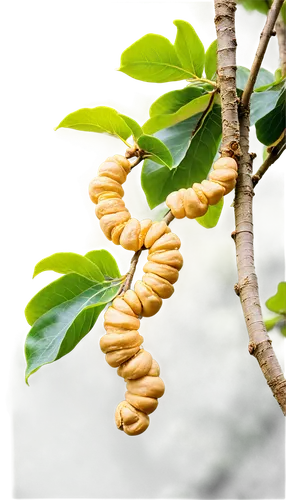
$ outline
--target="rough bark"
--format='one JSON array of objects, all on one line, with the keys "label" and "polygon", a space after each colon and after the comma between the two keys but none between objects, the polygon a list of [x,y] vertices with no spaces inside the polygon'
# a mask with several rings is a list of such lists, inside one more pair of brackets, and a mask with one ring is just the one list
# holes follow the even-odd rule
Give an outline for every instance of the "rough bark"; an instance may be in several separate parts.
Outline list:
[{"label": "rough bark", "polygon": [[280,14],[277,21],[275,26],[278,40],[279,50],[280,63],[281,67],[282,76],[286,76],[286,27],[282,18],[281,14]]},{"label": "rough bark", "polygon": [[222,156],[230,156],[239,155],[239,127],[237,109],[236,78],[236,47],[235,26],[234,21],[236,6],[236,0],[231,0],[227,1],[215,0],[215,23],[217,35],[218,84],[220,90],[222,105],[222,141],[221,152]]}]

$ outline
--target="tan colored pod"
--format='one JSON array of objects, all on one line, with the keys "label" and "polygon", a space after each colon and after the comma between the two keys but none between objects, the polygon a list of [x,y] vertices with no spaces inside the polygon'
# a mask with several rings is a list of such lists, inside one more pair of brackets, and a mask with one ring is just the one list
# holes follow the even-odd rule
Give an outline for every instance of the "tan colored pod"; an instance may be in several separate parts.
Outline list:
[{"label": "tan colored pod", "polygon": [[98,197],[98,203],[99,203],[104,200],[109,199],[122,199],[122,196],[121,198],[120,194],[110,191],[103,191]]},{"label": "tan colored pod", "polygon": [[227,194],[235,187],[236,181],[238,175],[236,171],[232,169],[219,169],[212,171],[209,175],[209,179],[210,181],[218,183],[225,188],[225,194]]},{"label": "tan colored pod", "polygon": [[202,186],[200,183],[194,183],[192,187],[197,195],[199,199],[203,204],[208,205],[208,199],[203,191]]},{"label": "tan colored pod", "polygon": [[131,218],[126,225],[123,230],[120,237],[120,245],[127,250],[130,250],[135,251],[139,250],[139,236],[141,227],[139,222],[136,218]]},{"label": "tan colored pod", "polygon": [[152,358],[151,354],[143,349],[139,349],[141,350],[137,353],[129,360],[118,367],[117,374],[125,379],[137,379],[142,377],[148,374],[152,366]]},{"label": "tan colored pod", "polygon": [[149,424],[149,417],[144,413],[139,411],[126,401],[122,401],[117,407],[115,414],[115,421],[118,429],[123,430],[126,434],[131,435],[138,435],[144,432],[148,428]]},{"label": "tan colored pod", "polygon": [[238,170],[238,166],[236,161],[233,158],[229,157],[221,157],[214,163],[213,168],[214,170],[219,169],[230,169],[230,168],[236,171]]},{"label": "tan colored pod", "polygon": [[118,163],[114,161],[105,161],[105,162],[101,164],[98,171],[98,175],[101,176],[105,176],[110,178],[121,184],[122,184],[126,181],[127,175],[127,174],[124,168]]},{"label": "tan colored pod", "polygon": [[127,173],[128,174],[130,172],[131,168],[131,162],[125,157],[121,155],[117,155],[117,154],[112,157],[112,160],[114,160],[120,164],[125,170]]},{"label": "tan colored pod", "polygon": [[114,307],[110,306],[107,310],[104,315],[104,328],[107,329],[107,327],[113,327],[122,329],[133,330],[138,330],[140,326],[140,320],[136,317],[132,316],[120,311],[116,310]]},{"label": "tan colored pod", "polygon": [[119,245],[120,243],[120,237],[124,228],[126,225],[128,221],[125,222],[114,227],[111,232],[111,239],[114,244]]},{"label": "tan colored pod", "polygon": [[125,300],[122,295],[114,299],[112,303],[112,307],[113,307],[117,310],[129,315],[133,316],[137,316],[134,312],[133,310]]},{"label": "tan colored pod", "polygon": [[170,250],[166,251],[159,251],[148,255],[148,260],[160,264],[164,264],[175,268],[178,270],[182,269],[183,263],[183,258],[179,250]]},{"label": "tan colored pod", "polygon": [[167,250],[172,250],[179,249],[181,245],[181,242],[177,235],[173,234],[175,233],[169,232],[171,233],[167,233],[162,236],[153,244],[149,250],[149,254],[150,254],[156,251]]},{"label": "tan colored pod", "polygon": [[217,204],[224,195],[225,193],[225,188],[219,184],[217,183],[212,182],[208,180],[203,180],[201,184],[202,186],[203,191],[205,195],[208,199],[209,205],[213,205]]},{"label": "tan colored pod", "polygon": [[155,242],[158,239],[165,233],[170,231],[165,221],[162,221],[158,222],[154,222],[148,231],[145,237],[144,244],[146,248],[150,248]]},{"label": "tan colored pod", "polygon": [[100,347],[103,353],[107,353],[119,350],[133,348],[141,345],[144,341],[143,336],[139,335],[138,331],[129,331],[123,334],[112,333],[108,333],[101,337],[100,342]]},{"label": "tan colored pod", "polygon": [[147,317],[153,316],[158,312],[162,305],[162,300],[152,289],[152,288],[147,285],[142,281],[138,280],[135,284],[135,292],[140,300],[142,304],[142,311],[141,315]]},{"label": "tan colored pod", "polygon": [[187,188],[184,198],[184,205],[186,213],[186,216],[191,219],[196,218],[202,216],[206,213],[208,208],[208,204],[202,202],[199,198],[194,190],[195,189],[190,188],[188,190]]},{"label": "tan colored pod", "polygon": [[106,354],[105,358],[107,363],[112,367],[116,368],[129,359],[140,350],[140,346],[136,346],[136,347],[129,348],[113,351]]},{"label": "tan colored pod", "polygon": [[128,221],[131,217],[130,213],[126,210],[124,211],[118,212],[114,214],[104,215],[100,220],[100,226],[106,237],[110,240],[111,240],[111,236],[112,230],[116,226]]},{"label": "tan colored pod", "polygon": [[174,292],[174,288],[170,283],[170,282],[163,278],[155,274],[151,273],[148,273],[143,275],[142,281],[151,287],[161,298],[166,299],[170,297]]},{"label": "tan colored pod", "polygon": [[174,217],[180,219],[185,218],[186,214],[184,206],[184,190],[181,189],[181,190],[170,193],[166,199],[166,205],[170,208],[172,213]]},{"label": "tan colored pod", "polygon": [[127,391],[125,394],[125,399],[137,409],[145,413],[146,414],[150,414],[155,411],[158,405],[158,399],[154,398],[145,397],[133,394]]},{"label": "tan colored pod", "polygon": [[139,248],[140,248],[144,245],[144,241],[147,233],[153,223],[151,219],[145,219],[141,221],[140,222],[140,228],[141,226],[139,237]]},{"label": "tan colored pod", "polygon": [[143,270],[146,273],[152,273],[157,275],[160,276],[168,281],[172,284],[173,284],[178,280],[179,274],[178,270],[171,266],[163,264],[159,264],[154,262],[149,261],[144,265]]},{"label": "tan colored pod", "polygon": [[135,315],[140,316],[142,311],[142,305],[137,295],[133,290],[129,289],[124,293],[124,297],[123,295],[125,301],[132,309]]},{"label": "tan colored pod", "polygon": [[148,376],[158,377],[160,374],[160,369],[159,365],[156,360],[152,359],[152,363],[149,373],[148,371]]},{"label": "tan colored pod", "polygon": [[105,215],[112,214],[123,211],[128,211],[125,206],[125,205],[124,201],[120,198],[110,198],[103,200],[99,201],[98,205],[96,206],[95,211],[97,218],[100,219]]},{"label": "tan colored pod", "polygon": [[165,386],[163,380],[159,377],[154,377],[148,375],[135,380],[128,380],[126,385],[127,391],[140,396],[146,397],[157,398],[162,397],[165,391]]},{"label": "tan colored pod", "polygon": [[90,182],[89,189],[89,194],[91,199],[95,204],[98,203],[98,198],[101,193],[108,191],[118,193],[122,198],[124,194],[124,191],[121,185],[117,182],[113,180],[108,177],[101,176],[97,176]]}]

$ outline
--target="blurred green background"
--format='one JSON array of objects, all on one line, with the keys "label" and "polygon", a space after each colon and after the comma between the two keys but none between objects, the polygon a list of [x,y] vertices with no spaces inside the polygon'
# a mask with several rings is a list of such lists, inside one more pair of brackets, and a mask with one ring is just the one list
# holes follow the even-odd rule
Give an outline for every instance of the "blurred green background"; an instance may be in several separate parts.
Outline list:
[{"label": "blurred green background", "polygon": [[[238,298],[232,290],[236,277],[234,245],[229,235],[233,227],[233,216],[229,196],[224,218],[216,229],[207,231],[193,221],[175,221],[171,228],[183,239],[184,266],[173,297],[156,317],[143,320],[141,332],[145,338],[145,345],[160,363],[167,390],[158,409],[151,418],[151,428],[143,435],[131,439],[116,430],[113,421],[114,408],[123,397],[125,384],[105,362],[97,344],[99,338],[104,332],[100,323],[72,354],[53,365],[44,367],[31,378],[31,388],[24,386],[24,363],[20,338],[13,353],[7,401],[11,418],[12,461],[11,474],[16,498],[63,499],[113,498],[230,499],[283,499],[285,425],[283,416],[267,387],[255,361],[247,353],[247,337]],[[275,292],[277,282],[283,279],[283,178],[270,178],[259,187],[255,201],[256,258],[262,301]],[[133,172],[127,184],[127,201],[134,215],[141,218],[150,214],[137,185],[137,172]],[[282,352],[283,340],[278,331],[272,334],[280,361],[285,365],[285,357]],[[107,245],[97,226],[88,246]],[[121,251],[117,251],[124,270],[128,267],[129,257]]]}]

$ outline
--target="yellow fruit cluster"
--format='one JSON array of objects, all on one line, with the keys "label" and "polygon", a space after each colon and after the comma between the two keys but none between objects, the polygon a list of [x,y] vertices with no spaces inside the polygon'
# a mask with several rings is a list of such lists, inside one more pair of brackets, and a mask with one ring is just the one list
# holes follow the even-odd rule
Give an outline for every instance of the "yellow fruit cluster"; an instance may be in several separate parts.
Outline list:
[{"label": "yellow fruit cluster", "polygon": [[209,175],[209,180],[204,180],[200,183],[194,183],[192,187],[187,189],[183,189],[170,193],[166,200],[166,204],[170,209],[174,217],[180,219],[185,217],[185,216],[191,219],[203,216],[208,211],[208,206],[217,204],[223,196],[227,194],[234,189],[237,177],[237,163],[233,158],[227,157],[222,157],[213,164],[213,170]]},{"label": "yellow fruit cluster", "polygon": [[[123,156],[115,155],[104,162],[99,168],[98,176],[90,183],[89,190],[90,198],[96,205],[96,214],[100,221],[100,226],[108,239],[128,250],[138,251],[143,246],[148,249],[148,260],[143,269],[145,273],[142,279],[135,283],[134,290],[130,289],[114,299],[104,316],[104,325],[106,333],[100,340],[100,348],[106,355],[106,360],[110,366],[118,368],[117,373],[127,381],[126,399],[117,406],[115,417],[117,427],[129,435],[137,435],[145,431],[149,424],[149,415],[157,408],[158,400],[164,393],[164,384],[159,376],[160,372],[159,366],[149,353],[142,348],[143,338],[139,333],[140,322],[139,317],[150,317],[158,312],[162,304],[162,299],[169,298],[174,292],[173,284],[177,281],[184,260],[179,250],[181,244],[179,239],[170,229],[164,221],[156,222],[146,219],[140,222],[132,218],[122,199],[124,192],[122,186],[133,165]],[[206,213],[208,205],[216,204],[223,196],[234,188],[237,176],[237,164],[232,158],[220,158],[214,165],[214,169],[207,180],[188,189],[182,189],[169,195],[166,202],[175,217],[182,218],[186,216],[190,218],[198,217]]]},{"label": "yellow fruit cluster", "polygon": [[[140,325],[139,317],[150,317],[158,312],[162,304],[162,299],[170,297],[174,291],[173,283],[178,279],[178,272],[184,262],[179,251],[180,241],[178,237],[170,231],[158,237],[162,231],[162,225],[154,223],[155,230],[153,230],[151,240],[143,240],[145,245],[154,242],[149,249],[148,260],[143,269],[145,273],[142,279],[135,282],[134,290],[129,289],[122,295],[115,298],[105,314],[104,319],[105,334],[100,341],[101,350],[106,354],[106,360],[111,367],[118,367],[118,375],[122,376],[127,383],[126,401],[120,403],[116,411],[116,425],[130,435],[137,435],[144,431],[149,425],[149,414],[157,408],[158,400],[164,393],[164,383],[159,377],[160,370],[157,363],[148,352],[140,348],[144,339],[138,332]],[[165,229],[169,229],[165,224]]]}]

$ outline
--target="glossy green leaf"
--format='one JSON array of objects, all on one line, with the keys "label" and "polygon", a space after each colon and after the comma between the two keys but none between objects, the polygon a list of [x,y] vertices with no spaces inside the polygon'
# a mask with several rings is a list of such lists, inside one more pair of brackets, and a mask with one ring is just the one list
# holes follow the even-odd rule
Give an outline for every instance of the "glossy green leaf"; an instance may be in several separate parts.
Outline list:
[{"label": "glossy green leaf", "polygon": [[279,326],[279,324],[281,321],[285,321],[285,320],[284,316],[278,315],[280,316],[275,316],[275,317],[270,319],[264,320],[265,326],[267,331],[268,331],[272,330],[275,326]]},{"label": "glossy green leaf", "polygon": [[277,68],[279,69],[275,70],[274,77],[275,75],[275,81],[277,81],[281,79],[282,79],[282,72],[281,68]]},{"label": "glossy green leaf", "polygon": [[[206,93],[204,89],[200,85],[198,87],[191,85],[184,87],[178,87],[167,89],[156,97],[155,101],[151,105],[149,111],[149,117],[154,118],[163,115],[173,114],[177,112],[181,107]],[[143,128],[146,127],[144,123]]]},{"label": "glossy green leaf", "polygon": [[138,146],[147,153],[151,160],[159,164],[168,167],[166,168],[171,168],[173,164],[173,159],[171,153],[167,147],[162,141],[157,138],[150,135],[142,135],[137,142]]},{"label": "glossy green leaf", "polygon": [[159,83],[182,80],[192,78],[193,74],[184,69],[178,57],[174,47],[168,39],[160,35],[154,34],[147,34],[134,43],[123,52],[121,56],[121,64],[119,70],[132,78],[148,82],[152,82]]},{"label": "glossy green leaf", "polygon": [[87,258],[81,255],[75,253],[67,252],[59,252],[61,253],[56,253],[40,261],[35,267],[33,277],[45,271],[54,271],[61,274],[76,273],[89,279],[93,281],[100,282],[104,282],[104,277],[102,273],[97,265]]},{"label": "glossy green leaf", "polygon": [[178,109],[175,113],[158,115],[151,118],[144,124],[142,128],[145,133],[152,134],[162,129],[170,127],[176,125],[176,124],[189,118],[194,115],[196,115],[205,111],[209,105],[211,100],[211,94],[205,94],[195,99]]},{"label": "glossy green leaf", "polygon": [[268,156],[269,152],[268,154],[267,147],[265,146],[263,146],[263,151],[262,155],[263,161],[264,162]]},{"label": "glossy green leaf", "polygon": [[29,376],[45,364],[50,363],[69,353],[77,344],[90,330],[104,306],[116,296],[122,284],[118,279],[117,282],[113,281],[108,281],[101,283],[90,282],[90,286],[83,291],[79,289],[77,295],[54,307],[48,311],[36,320],[27,336],[25,346],[25,353],[27,362],[26,375],[26,383],[28,380]]},{"label": "glossy green leaf", "polygon": [[196,218],[196,221],[201,225],[206,228],[212,228],[216,226],[219,220],[222,210],[224,202],[224,201],[223,197],[216,205],[210,205],[208,209],[208,210],[204,216]]},{"label": "glossy green leaf", "polygon": [[268,146],[271,145],[279,139],[284,130],[286,125],[285,121],[286,111],[286,93],[284,88],[280,93],[279,99],[277,101],[275,108],[273,109],[267,114],[258,120],[255,124],[257,137],[260,142]]},{"label": "glossy green leaf", "polygon": [[216,75],[217,67],[217,40],[214,40],[209,47],[206,52],[205,59],[205,69],[206,77],[210,80],[214,80]]},{"label": "glossy green leaf", "polygon": [[126,115],[120,114],[119,116],[123,119],[132,132],[132,137],[133,135],[134,139],[138,139],[143,133],[142,129],[138,123],[134,120]]},{"label": "glossy green leaf", "polygon": [[[261,87],[266,85],[271,84],[275,81],[274,75],[270,72],[267,70],[263,68],[262,67],[259,71],[256,82],[254,88],[255,90],[260,88]],[[247,68],[242,66],[238,66],[237,68],[236,75],[236,85],[237,89],[244,90],[247,81],[250,73],[250,70]]]},{"label": "glossy green leaf", "polygon": [[197,76],[201,78],[203,72],[205,56],[204,47],[200,39],[192,26],[188,22],[181,20],[175,20],[174,24],[177,28],[177,33],[174,45],[177,54],[182,64],[183,68],[187,70]]},{"label": "glossy green leaf", "polygon": [[170,170],[163,166],[158,165],[148,160],[144,162],[141,178],[142,187],[144,191],[149,205],[151,209],[162,203],[171,192],[182,188],[190,187],[195,182],[199,182],[205,179],[211,167],[219,145],[221,137],[221,109],[219,105],[215,104],[209,112],[206,117],[197,133],[193,136],[186,154],[183,159],[177,167]]},{"label": "glossy green leaf", "polygon": [[280,282],[278,285],[278,289],[276,294],[268,299],[266,302],[266,307],[273,312],[286,315],[286,282]]},{"label": "glossy green leaf", "polygon": [[131,130],[124,120],[115,109],[104,106],[101,106],[93,108],[83,108],[66,116],[55,129],[56,130],[60,128],[68,128],[85,131],[110,134],[116,136],[124,141],[133,134]]},{"label": "glossy green leaf", "polygon": [[242,4],[245,9],[248,10],[256,10],[261,13],[263,14],[267,14],[269,9],[269,1],[267,0],[237,0],[237,3]]},{"label": "glossy green leaf", "polygon": [[251,95],[250,106],[250,124],[252,125],[256,123],[259,119],[266,115],[270,112],[275,108],[281,94],[281,87],[278,83],[278,85],[274,86],[263,92],[255,92]]},{"label": "glossy green leaf", "polygon": [[37,319],[51,309],[73,298],[82,292],[91,287],[91,281],[75,273],[71,273],[61,277],[40,290],[30,301],[27,305],[25,311],[25,315],[27,320],[30,325],[33,325]]},{"label": "glossy green leaf", "polygon": [[100,270],[105,277],[116,278],[121,276],[117,263],[113,256],[105,249],[98,250],[94,250],[87,253],[85,257],[94,263]]}]

